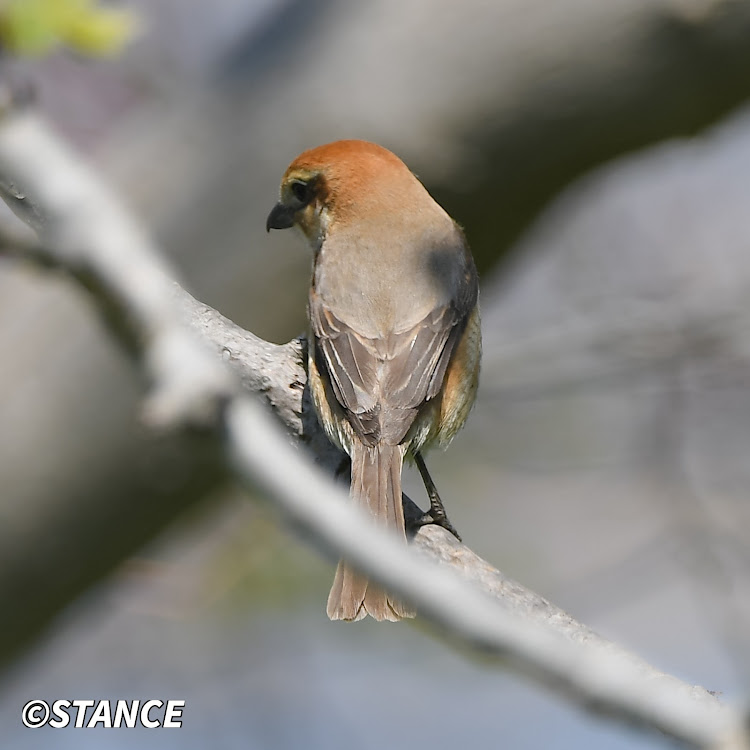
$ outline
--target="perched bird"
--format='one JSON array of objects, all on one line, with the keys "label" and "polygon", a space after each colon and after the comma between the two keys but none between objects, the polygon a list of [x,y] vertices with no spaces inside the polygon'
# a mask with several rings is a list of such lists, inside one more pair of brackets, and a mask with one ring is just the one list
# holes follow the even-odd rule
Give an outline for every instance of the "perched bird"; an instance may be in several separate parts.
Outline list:
[{"label": "perched bird", "polygon": [[[313,270],[308,309],[311,330],[308,365],[309,385],[318,418],[328,437],[351,457],[350,497],[379,523],[406,540],[400,476],[405,456],[416,462],[430,497],[430,510],[417,524],[438,523],[454,532],[420,454],[434,444],[445,446],[465,422],[476,395],[481,350],[477,272],[462,231],[396,155],[373,143],[346,139],[305,151],[292,162],[282,178],[279,201],[268,215],[267,230],[300,227],[313,251]],[[415,615],[412,608],[342,560],[338,565],[326,608],[330,619],[359,620],[369,614],[377,620],[394,620]]]}]

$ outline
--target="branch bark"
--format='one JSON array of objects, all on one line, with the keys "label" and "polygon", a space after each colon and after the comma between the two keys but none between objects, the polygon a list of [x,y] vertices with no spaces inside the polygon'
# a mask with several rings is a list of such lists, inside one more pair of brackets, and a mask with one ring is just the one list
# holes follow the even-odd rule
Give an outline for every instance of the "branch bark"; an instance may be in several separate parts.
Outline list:
[{"label": "branch bark", "polygon": [[[289,431],[316,445],[323,463],[336,459],[304,399],[303,341],[277,346],[264,342],[191,297],[171,281],[172,272],[146,236],[112,196],[43,125],[31,112],[10,113],[0,120],[0,193],[9,206],[40,233],[41,246],[27,246],[25,252],[72,273],[90,292],[151,382],[145,413],[150,423],[186,434],[199,429],[207,444],[227,453],[233,473],[253,488],[259,486],[291,522],[302,526],[319,545],[345,555],[379,581],[404,595],[447,636],[479,652],[503,658],[503,663],[589,709],[665,733],[696,747],[741,748],[746,741],[739,718],[703,688],[687,685],[603,639],[537,595],[505,577],[440,528],[421,529],[409,550],[375,527],[345,500],[344,493],[289,444]],[[76,519],[76,508],[59,508],[54,517],[31,516],[26,527],[11,524],[7,538],[13,545],[2,552],[11,559],[0,580],[0,607],[12,617],[22,608],[13,597],[25,570],[36,567],[55,581],[60,561],[32,544],[39,536],[70,535],[76,540],[77,554],[90,566],[106,566],[85,533],[66,522],[66,510]],[[244,392],[263,393],[288,431],[285,435],[267,412]],[[2,640],[6,656],[19,629],[17,622]],[[221,359],[226,360],[239,378],[231,378]]]}]

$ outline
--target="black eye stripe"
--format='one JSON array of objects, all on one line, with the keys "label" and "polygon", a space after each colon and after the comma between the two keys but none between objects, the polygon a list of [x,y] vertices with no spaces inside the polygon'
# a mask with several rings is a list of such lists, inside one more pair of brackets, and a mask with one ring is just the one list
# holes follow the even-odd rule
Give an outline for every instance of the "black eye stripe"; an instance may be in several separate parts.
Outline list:
[{"label": "black eye stripe", "polygon": [[302,181],[295,181],[291,183],[290,188],[293,195],[300,203],[307,203],[310,198],[310,184]]}]

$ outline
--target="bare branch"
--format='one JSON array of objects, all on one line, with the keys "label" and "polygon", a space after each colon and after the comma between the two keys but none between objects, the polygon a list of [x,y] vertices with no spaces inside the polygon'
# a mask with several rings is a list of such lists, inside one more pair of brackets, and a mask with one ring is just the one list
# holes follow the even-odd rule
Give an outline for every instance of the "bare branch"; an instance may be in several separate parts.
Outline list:
[{"label": "bare branch", "polygon": [[320,431],[304,419],[302,341],[276,347],[251,335],[173,286],[170,270],[143,232],[90,172],[29,112],[7,114],[0,124],[0,189],[6,201],[23,219],[37,228],[45,250],[38,253],[71,272],[93,292],[100,305],[116,314],[115,332],[123,337],[152,381],[146,414],[160,426],[181,429],[196,425],[212,429],[216,440],[223,440],[235,474],[252,487],[260,486],[282,512],[322,546],[345,555],[379,581],[406,596],[445,634],[475,650],[503,658],[503,663],[592,710],[663,732],[695,746],[717,746],[733,733],[744,741],[738,717],[705,689],[685,684],[599,637],[536,594],[509,580],[439,528],[422,529],[410,550],[371,524],[346,499],[343,492],[297,451],[267,411],[242,391],[206,343],[221,351],[248,390],[264,393],[288,428],[297,434],[320,439]]},{"label": "bare branch", "polygon": [[[316,3],[279,3],[283,15],[242,46],[240,53],[251,75],[211,76],[211,86],[166,103],[161,96],[117,119],[119,127],[97,146],[97,158],[174,252],[190,278],[200,278],[201,290],[249,321],[271,307],[288,321],[295,293],[279,298],[278,278],[301,291],[302,273],[285,253],[261,254],[246,244],[262,224],[280,164],[312,143],[355,134],[378,140],[402,155],[469,231],[474,254],[488,267],[560,187],[600,162],[641,145],[702,129],[745,100],[750,90],[750,4],[735,0],[559,0],[555,3],[515,0],[430,3],[430,34],[403,33],[422,24],[426,4],[379,1],[364,4]],[[2,613],[10,649],[35,635],[73,595],[95,582],[132,548],[145,544],[177,513],[197,503],[225,476],[219,456],[207,461],[207,446],[197,435],[143,435],[133,423],[134,384],[87,322],[72,295],[49,295],[49,286],[13,285],[13,315],[3,321],[5,348],[14,346],[18,321],[39,320],[24,331],[24,349],[11,361],[27,365],[44,348],[44,366],[37,366],[21,397],[9,394],[14,385],[7,376],[3,428],[17,446],[1,452],[4,498],[0,531],[0,601],[15,602]],[[25,548],[39,549],[45,564],[29,568]],[[309,97],[305,128],[297,127],[297,114]],[[77,468],[95,451],[97,458],[84,473]],[[55,493],[48,493],[43,477],[55,476]],[[46,517],[45,529],[31,521]],[[226,66],[236,73],[239,59]],[[534,368],[535,379],[548,368]]]}]

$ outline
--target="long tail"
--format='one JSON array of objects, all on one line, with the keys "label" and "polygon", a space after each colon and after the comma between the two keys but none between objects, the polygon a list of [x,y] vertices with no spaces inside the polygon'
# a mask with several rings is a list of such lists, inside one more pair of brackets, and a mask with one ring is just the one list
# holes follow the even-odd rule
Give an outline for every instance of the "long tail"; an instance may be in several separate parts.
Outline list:
[{"label": "long tail", "polygon": [[[403,460],[403,447],[380,444],[370,447],[357,443],[352,447],[351,466],[351,486],[350,493],[352,501],[368,511],[377,523],[395,531],[405,540],[405,530],[401,486],[401,475]],[[327,614],[331,620],[358,621],[369,614],[375,619],[396,621],[402,618],[415,616],[415,610],[387,592],[383,588],[352,568],[346,561],[340,560],[327,603]]]}]

